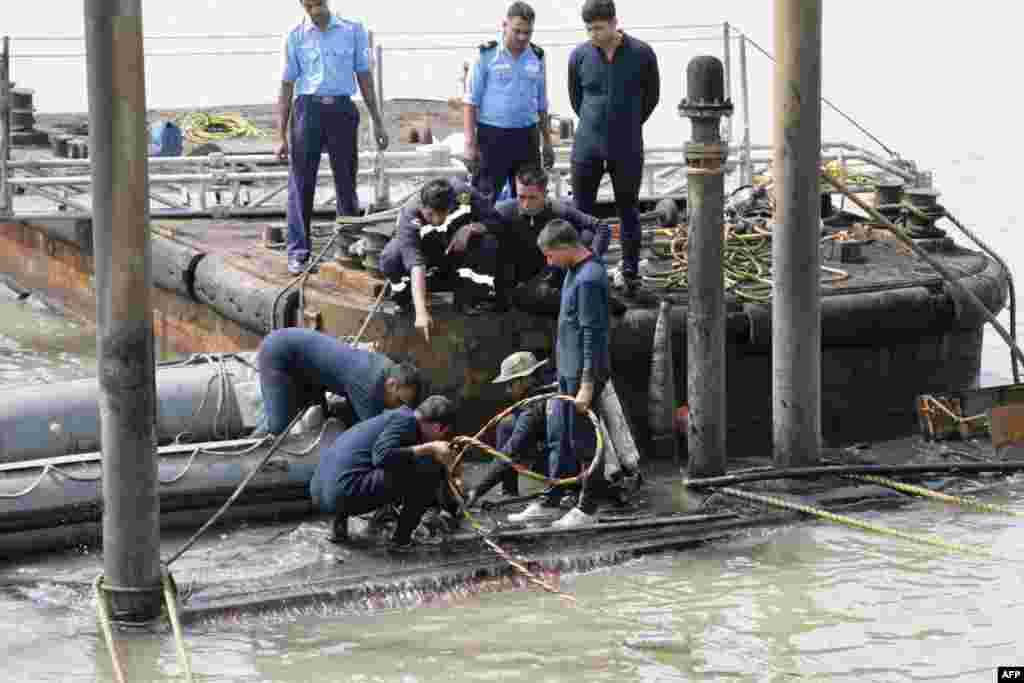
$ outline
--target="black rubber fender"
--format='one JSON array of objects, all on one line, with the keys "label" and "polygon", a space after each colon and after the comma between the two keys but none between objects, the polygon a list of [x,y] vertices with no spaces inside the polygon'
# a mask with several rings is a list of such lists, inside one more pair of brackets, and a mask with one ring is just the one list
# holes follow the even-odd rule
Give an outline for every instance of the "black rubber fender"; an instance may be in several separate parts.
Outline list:
[{"label": "black rubber fender", "polygon": [[291,325],[296,318],[299,305],[299,291],[294,287],[283,293],[280,287],[268,287],[267,283],[229,264],[222,256],[208,255],[200,260],[195,270],[195,297],[229,319],[258,334],[264,334],[276,329]]},{"label": "black rubber fender", "polygon": [[163,289],[175,292],[192,300],[198,301],[195,290],[195,272],[200,261],[207,255],[198,249],[158,235],[153,235],[151,240],[152,254],[152,275],[154,284]]}]

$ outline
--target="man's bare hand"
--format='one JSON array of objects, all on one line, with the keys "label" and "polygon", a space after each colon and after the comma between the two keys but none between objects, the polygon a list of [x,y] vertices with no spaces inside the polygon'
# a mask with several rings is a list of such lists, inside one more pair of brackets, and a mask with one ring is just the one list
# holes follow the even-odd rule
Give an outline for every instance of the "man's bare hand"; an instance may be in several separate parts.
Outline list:
[{"label": "man's bare hand", "polygon": [[552,145],[549,141],[544,143],[542,151],[542,156],[543,166],[545,170],[551,170],[555,163],[556,156]]},{"label": "man's bare hand", "polygon": [[422,331],[424,335],[425,339],[428,344],[430,343],[430,330],[433,325],[433,321],[431,316],[427,311],[421,315],[417,315],[414,322],[414,327]]},{"label": "man's bare hand", "polygon": [[577,411],[581,414],[586,414],[589,409],[593,399],[593,395],[594,387],[592,382],[584,382],[580,387],[574,401]]},{"label": "man's bare hand", "polygon": [[283,161],[288,159],[289,153],[289,144],[286,137],[279,145],[276,150],[276,154],[279,159]]},{"label": "man's bare hand", "polygon": [[454,456],[450,443],[445,441],[434,441],[426,444],[430,449],[431,456],[439,463],[444,465],[450,469]]},{"label": "man's bare hand", "polygon": [[471,223],[459,229],[451,241],[446,252],[447,254],[456,253],[460,253],[465,251],[471,238],[475,235],[483,234],[487,231],[481,223]]},{"label": "man's bare hand", "polygon": [[467,141],[464,146],[463,158],[468,171],[474,175],[479,171],[479,165],[480,153],[478,144],[474,141]]}]

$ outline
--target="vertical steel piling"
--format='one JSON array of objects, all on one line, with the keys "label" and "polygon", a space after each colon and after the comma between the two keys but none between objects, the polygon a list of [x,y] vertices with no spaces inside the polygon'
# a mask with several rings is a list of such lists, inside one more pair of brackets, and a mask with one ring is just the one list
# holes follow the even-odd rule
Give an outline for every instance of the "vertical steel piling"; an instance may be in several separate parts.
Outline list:
[{"label": "vertical steel piling", "polygon": [[147,133],[141,0],[85,0],[85,18],[93,192],[93,225],[97,304],[98,369],[100,393],[101,440],[103,455],[103,542],[104,588],[109,592],[115,620],[147,621],[159,616],[161,600],[161,570],[159,556],[159,510],[155,429],[155,376],[154,333],[150,300],[151,268],[148,205]]},{"label": "vertical steel piling", "polygon": [[773,397],[773,443],[775,464],[780,467],[798,467],[816,463],[820,454],[821,430],[820,209],[819,172],[821,136],[821,53],[822,7],[821,0],[775,0],[775,50],[777,57],[774,83],[775,95],[774,173],[776,206],[772,245],[773,270],[772,315]]}]

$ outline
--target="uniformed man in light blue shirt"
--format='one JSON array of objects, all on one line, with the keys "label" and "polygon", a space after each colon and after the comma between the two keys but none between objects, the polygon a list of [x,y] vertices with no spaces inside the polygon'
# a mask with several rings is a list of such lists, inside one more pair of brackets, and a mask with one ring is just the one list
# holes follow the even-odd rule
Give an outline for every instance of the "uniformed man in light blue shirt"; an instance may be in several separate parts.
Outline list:
[{"label": "uniformed man in light blue shirt", "polygon": [[464,97],[464,121],[465,157],[473,174],[473,185],[493,202],[507,183],[514,189],[516,173],[525,166],[541,166],[540,140],[543,139],[543,162],[546,169],[555,163],[548,121],[548,104],[543,50],[530,42],[535,16],[534,10],[526,2],[516,1],[509,7],[503,26],[502,42],[493,41],[481,45],[479,57],[470,72]]},{"label": "uniformed man in light blue shirt", "polygon": [[310,254],[309,231],[321,154],[326,146],[334,176],[338,215],[357,214],[356,177],[358,166],[358,129],[361,114],[351,100],[357,85],[372,119],[378,149],[386,149],[388,142],[374,92],[367,32],[361,23],[331,15],[327,0],[299,0],[308,17],[290,30],[285,39],[282,83],[279,99],[279,132],[282,140],[277,155],[290,160],[288,207],[288,269],[290,273],[315,272],[315,267],[308,263]]}]

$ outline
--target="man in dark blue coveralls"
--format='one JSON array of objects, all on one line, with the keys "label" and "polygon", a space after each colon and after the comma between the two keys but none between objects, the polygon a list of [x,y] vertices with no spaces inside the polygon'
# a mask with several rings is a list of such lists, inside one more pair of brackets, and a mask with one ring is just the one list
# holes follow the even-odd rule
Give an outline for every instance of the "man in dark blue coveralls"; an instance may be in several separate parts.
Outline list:
[{"label": "man in dark blue coveralls", "polygon": [[340,18],[330,13],[327,0],[300,0],[308,17],[287,33],[279,105],[279,131],[282,141],[277,153],[280,158],[290,160],[287,213],[288,227],[287,245],[289,273],[298,274],[306,270],[310,253],[309,232],[322,150],[326,145],[334,178],[338,214],[349,216],[357,214],[356,182],[358,166],[358,134],[360,115],[351,98],[358,85],[372,119],[378,148],[384,150],[388,144],[373,86],[367,31],[359,22]]},{"label": "man in dark blue coveralls", "polygon": [[[549,400],[547,419],[550,478],[563,478],[577,473],[581,461],[594,451],[595,442],[593,429],[583,416],[601,393],[610,375],[609,322],[609,283],[604,266],[581,242],[575,227],[563,220],[552,220],[540,233],[537,243],[550,265],[567,269],[560,304],[556,343],[556,359],[559,393],[576,396],[573,404],[558,400]],[[608,493],[609,486],[604,478],[603,467],[596,467],[585,482],[580,504],[554,523],[555,528],[568,528],[596,522],[597,496]],[[519,514],[509,515],[509,520],[514,522],[536,520],[559,512],[562,489],[554,488]]]},{"label": "man in dark blue coveralls", "polygon": [[401,552],[413,549],[412,535],[427,508],[436,501],[440,487],[445,483],[452,456],[449,440],[456,415],[453,403],[443,396],[436,395],[427,398],[415,411],[406,406],[385,412],[342,433],[331,447],[321,453],[320,461],[310,482],[310,495],[321,512],[335,515],[333,541],[341,543],[348,541],[348,517],[369,513],[390,504],[401,504],[401,511],[389,545],[391,550]]},{"label": "man in dark blue coveralls", "polygon": [[261,393],[264,400],[266,420],[257,433],[281,434],[298,411],[309,405],[323,401],[325,390],[347,399],[356,422],[366,421],[389,409],[415,404],[421,390],[422,382],[419,370],[411,364],[394,362],[383,354],[360,349],[339,341],[331,336],[303,328],[284,328],[271,333],[262,341],[258,354],[258,367]]},{"label": "man in dark blue coveralls", "polygon": [[[481,193],[460,180],[434,179],[424,185],[417,196],[411,199],[402,209],[397,220],[397,228],[380,256],[381,271],[390,281],[396,302],[405,308],[410,302],[415,312],[415,327],[423,332],[428,344],[433,321],[427,304],[428,278],[433,288],[444,286],[454,289],[458,306],[467,314],[503,308],[502,278],[497,278],[499,241],[494,231],[500,229],[500,223],[490,202]],[[466,224],[449,236],[449,224],[467,214],[473,222]],[[495,291],[495,299],[490,298],[491,286]]]},{"label": "man in dark blue coveralls", "polygon": [[572,224],[580,235],[582,243],[590,249],[599,258],[603,257],[611,238],[611,231],[608,225],[567,203],[548,197],[548,173],[538,168],[524,168],[517,173],[518,197],[500,201],[494,207],[501,220],[502,260],[506,278],[521,284],[531,280],[546,270],[546,282],[551,285],[558,285],[564,271],[559,268],[545,268],[545,258],[537,245],[537,239],[542,229],[553,219],[562,219]]},{"label": "man in dark blue coveralls", "polygon": [[465,157],[473,173],[473,185],[494,202],[507,182],[515,195],[515,173],[527,165],[541,166],[540,142],[543,138],[543,164],[549,168],[554,164],[554,156],[548,119],[548,103],[544,51],[530,42],[535,18],[534,10],[525,2],[517,1],[509,5],[503,25],[502,42],[492,41],[479,45],[479,57],[470,71],[464,98],[464,123]]},{"label": "man in dark blue coveralls", "polygon": [[576,206],[585,213],[592,214],[602,176],[607,171],[611,177],[617,210],[621,221],[620,239],[622,247],[621,286],[630,294],[635,293],[639,283],[639,256],[641,233],[637,206],[644,162],[642,127],[658,104],[660,93],[660,80],[656,55],[648,44],[618,30],[614,0],[585,0],[581,15],[591,40],[577,46],[569,57],[568,86],[571,105],[580,119],[572,150],[572,189]]}]

